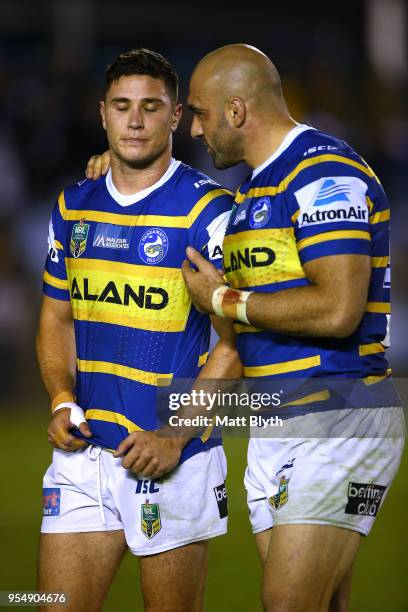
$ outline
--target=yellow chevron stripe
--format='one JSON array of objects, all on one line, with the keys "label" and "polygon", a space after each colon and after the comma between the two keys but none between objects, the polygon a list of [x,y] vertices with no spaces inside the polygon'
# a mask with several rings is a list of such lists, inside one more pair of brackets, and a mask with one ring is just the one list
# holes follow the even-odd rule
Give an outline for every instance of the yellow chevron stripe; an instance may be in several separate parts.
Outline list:
[{"label": "yellow chevron stripe", "polygon": [[206,363],[208,358],[209,353],[208,351],[199,356],[198,363],[198,367],[200,367]]},{"label": "yellow chevron stripe", "polygon": [[252,366],[244,367],[244,377],[258,377],[281,374],[291,372],[299,371],[315,367],[320,365],[321,361],[320,355],[316,356],[284,362],[260,366]]},{"label": "yellow chevron stripe", "polygon": [[118,424],[124,426],[128,431],[130,433],[137,431],[144,431],[143,429],[131,421],[123,415],[112,411],[108,411],[96,409],[87,409],[85,415],[86,419],[89,420],[89,419],[96,420]]},{"label": "yellow chevron stripe", "polygon": [[306,238],[298,242],[297,247],[299,251],[307,247],[323,242],[342,239],[362,239],[370,241],[371,237],[369,232],[357,230],[337,230],[339,231],[334,231],[318,234],[309,238]]},{"label": "yellow chevron stripe", "polygon": [[101,361],[85,360],[77,359],[77,367],[80,372],[110,374],[123,377],[138,382],[154,386],[164,386],[158,383],[158,378],[162,381],[167,380],[171,381],[173,377],[172,373],[166,373],[166,374],[140,370],[135,368],[114,363]]},{"label": "yellow chevron stripe", "polygon": [[237,203],[241,203],[246,199],[251,197],[274,196],[286,190],[291,181],[293,181],[300,172],[307,168],[320,163],[329,162],[336,162],[352,166],[374,179],[379,183],[380,181],[370,167],[342,156],[331,154],[328,154],[319,156],[300,162],[289,175],[282,180],[277,186],[259,187],[251,189],[245,194],[241,194],[238,189],[235,200]]},{"label": "yellow chevron stripe", "polygon": [[374,224],[390,220],[390,209],[386,209],[386,210],[381,211],[374,214],[369,217],[370,224]]},{"label": "yellow chevron stripe", "polygon": [[202,197],[194,206],[187,216],[189,223],[188,227],[191,227],[195,221],[207,205],[210,202],[217,197],[224,195],[228,195],[233,196],[232,192],[225,189],[216,189],[210,192],[209,192]]},{"label": "yellow chevron stripe", "polygon": [[205,443],[209,438],[214,428],[214,425],[212,424],[205,429],[201,437],[200,438],[203,443]]},{"label": "yellow chevron stripe", "polygon": [[359,345],[359,356],[363,356],[375,354],[382,352],[386,351],[385,350],[384,346],[380,343],[371,343],[367,344]]},{"label": "yellow chevron stripe", "polygon": [[378,313],[389,314],[391,311],[391,307],[389,303],[383,302],[368,302],[366,308],[366,312],[374,313]]},{"label": "yellow chevron stripe", "polygon": [[59,289],[68,290],[69,288],[68,280],[63,280],[56,277],[52,275],[45,270],[43,274],[43,280],[48,284],[54,287]]},{"label": "yellow chevron stripe", "polygon": [[373,268],[384,268],[388,266],[389,258],[388,256],[385,256],[381,257],[372,257],[371,259]]},{"label": "yellow chevron stripe", "polygon": [[324,401],[330,399],[330,394],[329,390],[323,390],[325,391],[316,392],[303,397],[296,400],[285,403],[280,406],[282,407],[289,406],[302,405],[306,405],[318,401]]},{"label": "yellow chevron stripe", "polygon": [[178,280],[182,279],[182,274],[180,268],[175,268],[155,266],[147,266],[110,261],[96,259],[78,258],[66,258],[67,267],[71,270],[100,271],[108,273],[119,274],[128,277],[136,277],[176,279]]},{"label": "yellow chevron stripe", "polygon": [[366,199],[367,205],[369,209],[369,213],[371,214],[374,207],[374,204],[371,199],[367,196],[366,195]]},{"label": "yellow chevron stripe", "polygon": [[389,377],[392,373],[392,369],[388,368],[385,374],[381,375],[374,375],[366,377],[363,380],[364,384],[368,385],[375,384]]},{"label": "yellow chevron stripe", "polygon": [[128,226],[153,226],[182,228],[186,229],[190,228],[209,202],[221,195],[233,194],[225,189],[216,189],[207,193],[198,201],[187,215],[180,216],[170,215],[129,215],[91,210],[71,210],[66,208],[64,192],[61,193],[58,200],[61,216],[66,220],[73,221],[77,221],[83,218],[88,221],[93,221],[119,225]]},{"label": "yellow chevron stripe", "polygon": [[55,240],[54,243],[57,249],[60,250],[64,250],[64,248],[61,242],[57,240]]},{"label": "yellow chevron stripe", "polygon": [[291,217],[292,223],[296,224],[295,223],[296,221],[299,215],[300,215],[301,209],[299,208]]}]

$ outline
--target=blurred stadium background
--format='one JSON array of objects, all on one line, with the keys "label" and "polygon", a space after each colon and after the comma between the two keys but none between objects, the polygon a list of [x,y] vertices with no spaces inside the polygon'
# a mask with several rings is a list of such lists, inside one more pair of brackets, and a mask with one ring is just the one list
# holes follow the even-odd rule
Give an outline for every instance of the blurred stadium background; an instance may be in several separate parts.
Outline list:
[{"label": "blurred stadium background", "polygon": [[[50,210],[60,189],[82,177],[88,157],[105,149],[104,133],[100,127],[98,107],[105,66],[120,52],[136,46],[148,46],[163,53],[174,63],[181,77],[181,101],[185,101],[189,74],[199,57],[216,47],[233,42],[245,42],[259,47],[272,57],[281,72],[288,103],[294,117],[348,140],[377,172],[392,204],[393,346],[389,353],[395,376],[406,377],[408,372],[408,316],[407,233],[408,209],[405,200],[408,189],[408,84],[407,61],[408,3],[404,0],[357,0],[332,5],[324,1],[293,4],[277,2],[242,4],[169,2],[152,0],[147,3],[123,0],[1,0],[0,7],[0,409],[3,436],[2,503],[0,513],[3,546],[0,589],[33,589],[35,584],[35,551],[40,520],[41,476],[50,459],[45,432],[48,416],[47,400],[40,383],[33,349]],[[401,612],[408,610],[405,512],[408,496],[405,484],[408,467],[406,460],[370,538],[365,541],[356,569],[352,612],[377,611]],[[258,610],[259,566],[247,521],[241,478],[245,462],[245,440],[228,440],[231,533],[213,545],[207,602],[209,612],[227,609],[252,612]],[[203,147],[189,138],[189,113],[187,109],[175,139],[175,156],[199,168],[234,189],[247,172],[243,166],[220,173],[214,171]],[[141,610],[136,564],[128,557],[110,594],[105,610]]]}]

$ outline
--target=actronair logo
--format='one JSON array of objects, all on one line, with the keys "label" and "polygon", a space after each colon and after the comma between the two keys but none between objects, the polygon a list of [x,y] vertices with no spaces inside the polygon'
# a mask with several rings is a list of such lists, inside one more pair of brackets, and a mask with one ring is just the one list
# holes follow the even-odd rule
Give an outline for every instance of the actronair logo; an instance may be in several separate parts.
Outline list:
[{"label": "actronair logo", "polygon": [[319,179],[305,186],[294,194],[298,202],[300,210],[297,220],[299,228],[327,223],[347,221],[354,223],[362,223],[367,224],[369,220],[369,212],[366,198],[367,184],[360,178],[350,177],[334,177]]},{"label": "actronair logo", "polygon": [[349,482],[348,487],[348,501],[345,509],[345,513],[349,514],[369,516],[374,517],[376,516],[384,494],[386,487],[381,485]]},{"label": "actronair logo", "polygon": [[346,220],[351,221],[364,222],[368,223],[368,211],[367,206],[365,209],[360,206],[357,207],[351,206],[347,208],[339,208],[324,210],[317,210],[311,213],[303,213],[300,218],[299,223],[300,227],[307,225],[338,221]]},{"label": "actronair logo", "polygon": [[331,179],[326,179],[323,184],[318,193],[313,206],[321,206],[341,201],[349,202],[350,201],[348,196],[351,194],[351,189],[350,185],[346,183],[340,184]]}]

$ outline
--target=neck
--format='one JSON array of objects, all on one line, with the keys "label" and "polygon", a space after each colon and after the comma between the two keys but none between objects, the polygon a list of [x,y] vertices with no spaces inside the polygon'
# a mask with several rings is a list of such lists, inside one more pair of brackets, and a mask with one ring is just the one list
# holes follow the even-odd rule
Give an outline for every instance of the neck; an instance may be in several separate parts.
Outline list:
[{"label": "neck", "polygon": [[298,123],[288,116],[275,122],[271,122],[265,126],[264,122],[251,128],[250,141],[247,143],[245,161],[252,169],[255,169],[268,159],[279,147],[286,136]]},{"label": "neck", "polygon": [[124,195],[129,195],[137,193],[148,188],[158,181],[165,173],[169,167],[171,158],[171,149],[169,146],[164,153],[145,168],[132,168],[127,163],[113,155],[111,150],[111,164],[112,180],[117,190]]}]

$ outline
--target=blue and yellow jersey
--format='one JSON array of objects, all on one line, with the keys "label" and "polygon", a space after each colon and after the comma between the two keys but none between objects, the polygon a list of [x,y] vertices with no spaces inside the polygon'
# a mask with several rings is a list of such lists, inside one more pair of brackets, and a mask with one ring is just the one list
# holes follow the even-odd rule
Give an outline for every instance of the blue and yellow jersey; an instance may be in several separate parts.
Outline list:
[{"label": "blue and yellow jersey", "polygon": [[372,272],[368,298],[363,319],[354,333],[346,339],[327,339],[296,337],[258,329],[241,323],[235,323],[238,346],[246,377],[350,377],[374,381],[387,374],[389,367],[384,353],[387,346],[390,311],[389,204],[380,182],[366,162],[344,142],[306,126],[297,126],[288,135],[278,151],[252,174],[238,190],[223,246],[225,274],[231,287],[262,292],[276,292],[309,284],[303,268],[304,264],[317,258],[342,254],[363,254],[371,257]]},{"label": "blue and yellow jersey", "polygon": [[[174,159],[170,167],[158,183],[134,196],[123,196],[115,190],[110,173],[96,181],[85,180],[64,190],[60,195],[52,214],[49,229],[49,252],[45,268],[43,290],[46,295],[58,299],[71,301],[75,330],[77,358],[75,400],[85,411],[93,434],[92,443],[113,450],[131,431],[156,429],[156,398],[158,386],[167,384],[175,377],[190,379],[196,377],[208,354],[210,327],[209,317],[199,313],[192,305],[180,270],[187,245],[192,245],[220,268],[222,261],[221,245],[232,204],[231,194],[207,177]],[[219,439],[210,439],[205,442],[195,438],[184,449],[182,460],[206,448],[220,443]]]}]

